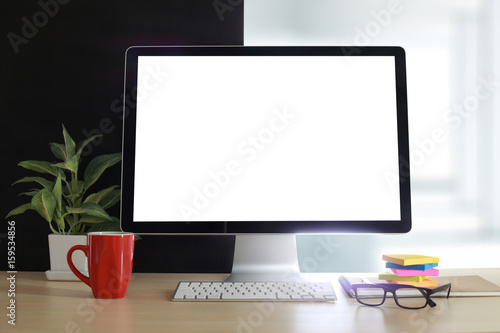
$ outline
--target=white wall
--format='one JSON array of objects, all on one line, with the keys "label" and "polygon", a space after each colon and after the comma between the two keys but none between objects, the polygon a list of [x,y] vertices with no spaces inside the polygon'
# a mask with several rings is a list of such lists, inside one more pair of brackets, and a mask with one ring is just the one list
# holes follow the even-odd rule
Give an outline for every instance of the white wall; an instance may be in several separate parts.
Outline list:
[{"label": "white wall", "polygon": [[[347,236],[306,236],[299,239],[300,253],[303,269],[324,271],[335,270],[336,261],[350,253],[356,255],[360,264],[354,270],[364,270],[369,262],[376,267],[382,267],[381,253],[418,253],[439,256],[441,261],[440,267],[500,267],[500,205],[496,204],[500,198],[500,133],[500,3],[496,1],[370,0],[345,1],[311,0],[245,0],[244,35],[245,45],[396,45],[404,47],[407,53],[408,87],[412,176],[413,215],[414,229],[407,235]],[[444,131],[444,137],[433,137],[434,131]],[[327,252],[317,251],[319,246]],[[365,263],[361,258],[369,258]]]}]

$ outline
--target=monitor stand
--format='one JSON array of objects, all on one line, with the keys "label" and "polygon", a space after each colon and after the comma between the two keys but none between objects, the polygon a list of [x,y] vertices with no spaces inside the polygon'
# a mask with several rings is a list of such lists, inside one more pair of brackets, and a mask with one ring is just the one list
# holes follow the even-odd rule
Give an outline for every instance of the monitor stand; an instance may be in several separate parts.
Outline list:
[{"label": "monitor stand", "polygon": [[295,234],[237,234],[235,241],[235,245],[232,274],[225,280],[229,282],[245,282],[254,281],[258,282],[271,281],[279,282],[286,281],[306,281],[301,275],[299,269]]}]

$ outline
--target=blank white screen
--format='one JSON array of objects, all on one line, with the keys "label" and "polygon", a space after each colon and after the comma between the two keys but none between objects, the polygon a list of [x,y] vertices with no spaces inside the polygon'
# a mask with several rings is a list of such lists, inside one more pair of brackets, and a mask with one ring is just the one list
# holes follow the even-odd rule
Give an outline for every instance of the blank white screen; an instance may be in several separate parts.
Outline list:
[{"label": "blank white screen", "polygon": [[383,174],[398,169],[395,73],[393,57],[221,56],[139,56],[138,81],[135,181],[134,198],[134,221],[219,221],[374,220],[400,220],[399,193],[390,188]]}]

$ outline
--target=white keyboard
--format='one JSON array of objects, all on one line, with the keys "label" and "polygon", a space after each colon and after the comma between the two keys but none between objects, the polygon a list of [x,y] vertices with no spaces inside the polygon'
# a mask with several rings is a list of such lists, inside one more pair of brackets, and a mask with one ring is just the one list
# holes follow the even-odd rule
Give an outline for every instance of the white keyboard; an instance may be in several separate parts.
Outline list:
[{"label": "white keyboard", "polygon": [[257,301],[261,300],[284,301],[335,301],[336,297],[331,283],[327,282],[179,282],[173,297],[173,301]]}]

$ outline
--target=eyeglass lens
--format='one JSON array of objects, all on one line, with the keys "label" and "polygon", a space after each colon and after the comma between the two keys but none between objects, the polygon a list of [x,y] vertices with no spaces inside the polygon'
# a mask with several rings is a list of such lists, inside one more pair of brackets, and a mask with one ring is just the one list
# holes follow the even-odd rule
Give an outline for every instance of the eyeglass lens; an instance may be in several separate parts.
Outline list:
[{"label": "eyeglass lens", "polygon": [[367,305],[373,305],[371,306],[381,305],[385,300],[385,291],[383,288],[375,287],[364,287],[362,288],[357,288],[356,293],[357,300],[361,303]]},{"label": "eyeglass lens", "polygon": [[396,299],[395,300],[400,306],[410,308],[419,308],[424,307],[427,303],[427,299],[421,292],[414,288],[401,288],[394,291]]},{"label": "eyeglass lens", "polygon": [[[400,288],[394,291],[395,300],[394,301],[400,306],[408,308],[420,308],[424,307],[427,303],[427,298],[420,292],[415,288]],[[357,300],[361,303],[367,305],[375,306],[380,305],[385,302],[386,294],[383,288],[377,287],[368,287],[364,288],[357,288],[356,292]],[[388,291],[387,296],[392,298],[393,294]]]}]

